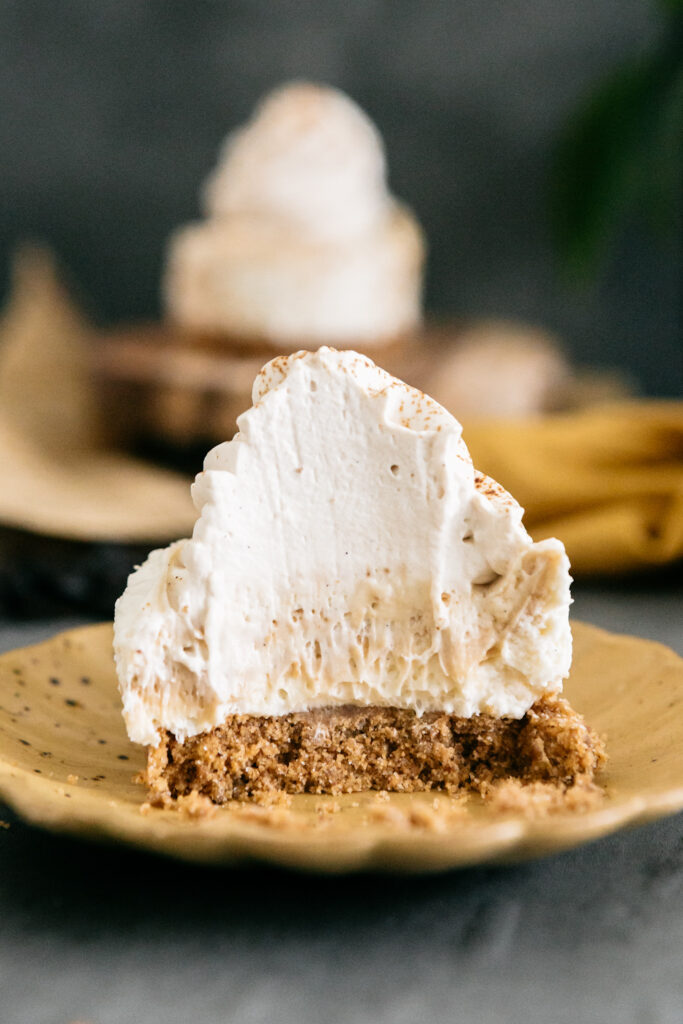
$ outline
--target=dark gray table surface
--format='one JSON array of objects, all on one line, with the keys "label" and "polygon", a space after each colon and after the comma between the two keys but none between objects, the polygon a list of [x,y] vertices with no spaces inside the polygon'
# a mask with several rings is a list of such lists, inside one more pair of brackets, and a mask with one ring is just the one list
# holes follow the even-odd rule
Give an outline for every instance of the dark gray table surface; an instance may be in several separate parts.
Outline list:
[{"label": "dark gray table surface", "polygon": [[[509,1024],[597,1022],[680,1024],[683,1019],[683,814],[610,837],[564,854],[519,866],[473,869],[424,878],[369,876],[322,878],[263,869],[223,870],[194,867],[117,848],[72,841],[28,827],[3,808],[11,827],[0,831],[0,1023],[5,1024],[133,1024],[303,1022],[505,1022]],[[683,651],[683,589],[670,581],[650,586],[575,587],[576,616],[616,631],[648,636]],[[29,643],[75,623],[54,621],[28,625],[0,624],[0,649]]]}]

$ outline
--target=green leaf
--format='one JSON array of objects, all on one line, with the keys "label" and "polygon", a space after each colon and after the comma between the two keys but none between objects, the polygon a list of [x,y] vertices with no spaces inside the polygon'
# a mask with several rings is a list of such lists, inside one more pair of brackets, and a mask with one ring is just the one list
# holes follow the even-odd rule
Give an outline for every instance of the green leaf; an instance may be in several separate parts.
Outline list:
[{"label": "green leaf", "polygon": [[662,239],[680,224],[680,218],[683,211],[683,66],[673,80],[663,103],[653,130],[653,144],[650,149],[646,168],[647,176],[643,198],[643,205],[653,231]]},{"label": "green leaf", "polygon": [[676,219],[682,162],[683,118],[683,47],[679,47],[680,30],[666,35],[664,45],[653,55],[622,67],[601,85],[573,117],[559,143],[551,175],[551,229],[564,266],[573,278],[585,282],[600,266],[623,221],[632,209],[641,209],[662,231]]},{"label": "green leaf", "polygon": [[683,10],[683,0],[657,0],[658,5],[666,14],[675,16]]}]

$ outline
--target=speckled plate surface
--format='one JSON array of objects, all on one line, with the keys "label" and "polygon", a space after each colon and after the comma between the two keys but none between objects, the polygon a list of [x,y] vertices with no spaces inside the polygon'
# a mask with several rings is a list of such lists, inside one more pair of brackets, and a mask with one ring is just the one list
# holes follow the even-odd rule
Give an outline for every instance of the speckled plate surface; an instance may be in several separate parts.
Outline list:
[{"label": "speckled plate surface", "polygon": [[27,822],[72,834],[118,841],[189,860],[229,864],[254,859],[315,871],[389,870],[419,872],[480,863],[522,860],[558,851],[683,808],[683,660],[662,645],[574,623],[575,659],[565,694],[599,732],[607,735],[609,764],[601,779],[606,795],[582,810],[562,810],[543,815],[519,810],[503,810],[477,800],[456,800],[431,794],[395,795],[383,800],[372,794],[343,798],[296,796],[289,807],[236,806],[218,810],[212,816],[193,818],[175,811],[144,810],[145,792],[132,778],[143,765],[143,752],[129,743],[122,722],[111,649],[111,624],[76,629],[36,646],[7,653],[0,658],[0,794]]}]

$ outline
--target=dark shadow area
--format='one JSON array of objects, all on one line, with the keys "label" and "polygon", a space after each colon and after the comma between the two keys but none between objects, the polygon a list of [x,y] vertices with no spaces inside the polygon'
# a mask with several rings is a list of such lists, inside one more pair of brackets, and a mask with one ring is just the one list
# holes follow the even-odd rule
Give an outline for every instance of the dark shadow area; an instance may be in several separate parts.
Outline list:
[{"label": "dark shadow area", "polygon": [[135,566],[143,562],[149,553],[150,545],[78,541],[37,535],[31,532],[2,526],[0,530],[0,617],[10,620],[39,619],[62,614],[85,615],[100,619],[113,618],[114,603],[123,590],[128,576]]}]

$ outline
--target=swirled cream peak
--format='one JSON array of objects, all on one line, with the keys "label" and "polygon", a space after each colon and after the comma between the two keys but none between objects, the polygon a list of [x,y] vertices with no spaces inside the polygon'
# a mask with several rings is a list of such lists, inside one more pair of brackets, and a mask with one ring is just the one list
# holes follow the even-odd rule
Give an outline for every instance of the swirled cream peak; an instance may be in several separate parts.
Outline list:
[{"label": "swirled cream peak", "polygon": [[499,485],[474,470],[457,421],[432,399],[398,381],[358,354],[323,348],[276,359],[264,367],[253,386],[253,407],[240,418],[236,438],[211,450],[192,488],[198,515],[192,538],[155,552],[131,577],[115,611],[115,649],[126,723],[132,740],[152,744],[164,728],[183,738],[219,725],[229,714],[276,715],[333,705],[379,705],[471,715],[482,712],[519,717],[544,693],[559,691],[571,661],[569,569],[563,546],[555,539],[533,544],[521,523],[522,509]]},{"label": "swirled cream peak", "polygon": [[261,103],[251,121],[228,136],[217,169],[205,185],[205,207],[209,217],[239,216],[261,218],[319,237],[341,239],[367,232],[380,223],[390,205],[382,140],[372,122],[350,98],[334,88],[308,83],[295,83],[278,88]]},{"label": "swirled cream peak", "polygon": [[228,136],[217,167],[203,188],[206,220],[183,227],[170,238],[164,287],[166,308],[171,318],[183,328],[286,351],[303,346],[316,349],[320,344],[381,346],[414,329],[420,319],[424,245],[420,227],[411,212],[397,202],[388,191],[383,143],[372,122],[349,97],[331,87],[295,82],[276,90],[261,103],[251,121]]}]

